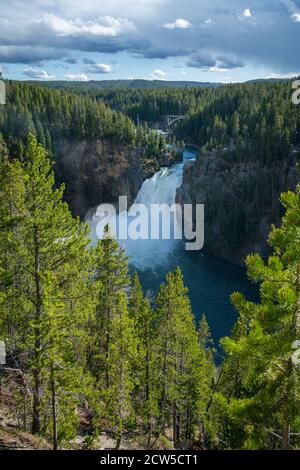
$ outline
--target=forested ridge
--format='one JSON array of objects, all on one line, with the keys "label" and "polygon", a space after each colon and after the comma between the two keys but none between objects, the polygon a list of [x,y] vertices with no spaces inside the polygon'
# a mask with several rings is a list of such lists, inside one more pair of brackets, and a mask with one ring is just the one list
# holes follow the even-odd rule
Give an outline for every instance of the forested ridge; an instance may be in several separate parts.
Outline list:
[{"label": "forested ridge", "polygon": [[55,89],[32,83],[5,81],[7,92],[7,104],[0,107],[0,140],[4,139],[9,147],[10,155],[22,158],[24,146],[28,133],[32,133],[47,150],[55,165],[56,181],[66,183],[65,197],[74,215],[84,217],[88,209],[102,202],[115,202],[122,189],[132,203],[143,180],[152,175],[163,165],[171,165],[182,152],[182,146],[176,145],[170,148],[164,135],[153,131],[144,123],[136,126],[132,120],[123,113],[114,110],[102,101],[87,93],[75,93],[71,90]]},{"label": "forested ridge", "polygon": [[123,113],[114,110],[102,100],[97,100],[93,94],[83,93],[75,93],[71,90],[59,89],[54,89],[36,84],[10,81],[6,81],[7,104],[1,108],[0,117],[0,131],[5,139],[15,139],[19,143],[30,133],[34,134],[48,151],[55,153],[55,143],[58,139],[67,138],[74,140],[87,139],[103,139],[115,143],[119,143],[136,148],[144,148],[145,158],[153,158],[158,157],[167,150],[164,136],[153,132],[146,126],[140,125],[136,127],[133,121]]},{"label": "forested ridge", "polygon": [[196,109],[189,113],[188,119],[179,123],[177,132],[179,136],[191,139],[193,143],[198,144],[203,150],[234,145],[237,158],[259,158],[262,166],[270,166],[274,160],[279,160],[286,157],[289,150],[300,145],[300,110],[292,102],[292,92],[291,81],[282,81],[277,83],[267,82],[248,84],[240,84],[228,85],[209,92],[202,97]]},{"label": "forested ridge", "polygon": [[279,225],[283,212],[279,201],[280,193],[289,189],[294,190],[299,179],[300,133],[300,109],[292,103],[292,89],[290,80],[275,83],[269,82],[230,85],[208,92],[197,105],[198,109],[191,112],[185,120],[178,123],[176,131],[178,137],[199,146],[199,156],[193,167],[187,167],[184,175],[183,182],[178,194],[178,198],[182,204],[187,202],[204,203],[206,207],[206,248],[215,255],[228,261],[233,261],[237,264],[243,264],[244,257],[251,251],[258,251],[264,256],[269,255],[269,248],[265,241],[273,223]]}]

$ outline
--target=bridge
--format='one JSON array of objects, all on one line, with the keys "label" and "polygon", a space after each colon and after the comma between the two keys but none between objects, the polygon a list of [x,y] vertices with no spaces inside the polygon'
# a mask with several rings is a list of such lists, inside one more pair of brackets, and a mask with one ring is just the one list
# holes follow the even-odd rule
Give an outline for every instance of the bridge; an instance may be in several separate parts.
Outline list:
[{"label": "bridge", "polygon": [[186,115],[163,115],[162,118],[166,121],[167,127],[171,127],[172,126],[177,122],[186,118]]}]

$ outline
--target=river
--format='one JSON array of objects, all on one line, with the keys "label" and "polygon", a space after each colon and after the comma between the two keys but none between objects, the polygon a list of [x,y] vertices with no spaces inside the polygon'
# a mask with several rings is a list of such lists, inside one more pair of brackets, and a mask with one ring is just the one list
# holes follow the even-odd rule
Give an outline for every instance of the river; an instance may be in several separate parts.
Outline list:
[{"label": "river", "polygon": [[[130,272],[137,271],[145,291],[154,298],[167,273],[179,266],[183,273],[185,283],[189,290],[189,295],[196,320],[205,312],[216,346],[219,342],[220,338],[230,333],[235,322],[237,314],[230,301],[231,292],[238,291],[255,300],[257,293],[256,288],[249,282],[244,271],[226,263],[220,261],[202,252],[190,251],[185,250],[183,241],[177,240],[142,240],[138,240],[128,240],[121,242],[129,259]],[[184,161],[195,159],[195,153],[185,149],[183,162],[176,164],[169,168],[163,168],[152,177],[144,182],[135,200],[135,204],[142,204],[146,205],[166,203],[170,205],[175,202],[176,190],[182,183]],[[90,221],[93,237],[96,238],[96,226],[99,219],[94,215]],[[220,361],[220,349],[218,355]],[[152,224],[157,222],[152,220]]]}]

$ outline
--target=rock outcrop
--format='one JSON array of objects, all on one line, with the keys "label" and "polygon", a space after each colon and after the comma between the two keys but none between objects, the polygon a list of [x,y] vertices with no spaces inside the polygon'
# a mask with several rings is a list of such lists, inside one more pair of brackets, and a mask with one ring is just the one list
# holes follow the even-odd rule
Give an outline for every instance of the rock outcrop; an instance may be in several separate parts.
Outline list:
[{"label": "rock outcrop", "polygon": [[77,141],[64,139],[55,143],[56,157],[55,169],[58,182],[66,185],[65,198],[73,214],[83,218],[89,209],[103,203],[115,203],[119,195],[128,196],[128,204],[132,203],[145,177],[143,166],[143,152],[131,147],[95,139]]},{"label": "rock outcrop", "polygon": [[283,162],[277,162],[270,168],[261,168],[257,159],[236,162],[232,154],[228,151],[213,151],[199,156],[196,162],[189,162],[185,165],[182,185],[177,191],[177,201],[181,204],[191,203],[205,204],[205,244],[204,249],[216,257],[237,265],[243,265],[243,261],[246,255],[252,252],[257,252],[265,256],[269,253],[269,248],[266,242],[272,223],[279,224],[283,213],[283,209],[279,200],[280,193],[289,189],[294,189],[299,178],[295,165],[298,153],[294,151]]}]

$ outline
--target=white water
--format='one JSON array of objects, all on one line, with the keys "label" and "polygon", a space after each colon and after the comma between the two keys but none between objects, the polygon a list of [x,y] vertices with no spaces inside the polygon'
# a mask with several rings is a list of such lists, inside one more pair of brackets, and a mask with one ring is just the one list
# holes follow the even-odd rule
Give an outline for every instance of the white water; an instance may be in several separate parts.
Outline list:
[{"label": "white water", "polygon": [[[131,264],[139,270],[144,270],[148,269],[155,270],[159,266],[165,264],[174,251],[182,241],[174,239],[174,225],[177,221],[171,219],[171,239],[166,240],[161,237],[161,232],[157,240],[146,239],[131,240],[133,239],[123,240],[118,240],[124,248]],[[143,183],[133,204],[143,204],[150,210],[151,204],[167,204],[170,206],[175,203],[176,194],[176,190],[182,182],[184,162],[173,165],[171,168],[163,168]],[[96,226],[100,219],[94,214],[90,220],[93,239],[97,241]],[[184,151],[184,161],[195,159],[195,154],[187,151]],[[161,220],[155,219],[148,217],[149,230],[149,234],[151,229],[151,224],[160,224]],[[118,215],[117,224],[119,223],[121,218],[131,216],[131,208],[128,213],[124,212]]]},{"label": "white water", "polygon": [[166,203],[171,205],[175,202],[176,190],[182,183],[183,169],[183,163],[179,163],[169,168],[163,168],[152,177],[146,180],[143,184],[134,202],[144,204],[148,207],[152,204],[159,204]]},{"label": "white water", "polygon": [[[184,276],[185,283],[189,291],[189,295],[197,321],[200,315],[204,312],[207,316],[216,345],[220,338],[230,333],[236,319],[236,312],[230,301],[230,296],[233,291],[240,291],[251,299],[256,300],[256,293],[244,274],[228,265],[198,252],[185,251],[184,243],[178,240],[160,240],[128,240],[120,243],[124,246],[133,270],[137,270],[145,292],[153,296],[157,293],[168,272],[174,270],[176,266],[180,266]],[[135,203],[142,203],[149,207],[150,204],[166,203],[172,205],[175,201],[176,189],[181,184],[183,172],[183,162],[168,168],[163,168],[152,177],[144,182],[136,198]],[[95,215],[89,219],[95,241],[97,240],[96,233],[96,226],[99,220]],[[194,153],[184,151],[184,161],[196,158]],[[122,218],[124,214],[117,217]]]}]

